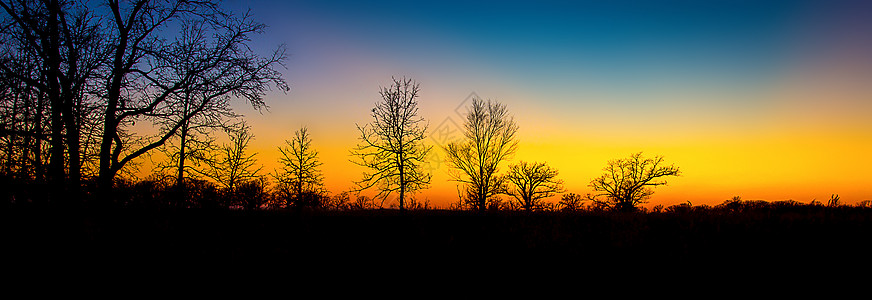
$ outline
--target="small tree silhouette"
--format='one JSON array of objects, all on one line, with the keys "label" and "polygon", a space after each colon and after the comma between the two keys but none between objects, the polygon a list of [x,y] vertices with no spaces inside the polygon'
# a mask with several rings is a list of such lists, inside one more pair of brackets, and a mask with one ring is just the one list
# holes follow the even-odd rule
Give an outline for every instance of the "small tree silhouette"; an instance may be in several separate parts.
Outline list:
[{"label": "small tree silhouette", "polygon": [[581,195],[574,193],[563,194],[558,204],[559,208],[564,211],[571,211],[569,212],[577,211],[581,209],[585,200]]},{"label": "small tree silhouette", "polygon": [[523,207],[527,212],[541,207],[541,199],[549,197],[564,191],[563,185],[563,181],[555,178],[558,174],[557,170],[550,167],[543,163],[519,161],[521,162],[511,165],[510,164],[508,174],[504,176],[510,185],[507,189],[507,193],[515,198]]},{"label": "small tree silhouette", "polygon": [[381,88],[379,93],[383,99],[372,109],[373,122],[357,127],[360,132],[360,144],[350,152],[358,159],[351,161],[370,170],[363,173],[363,178],[355,183],[357,186],[355,191],[359,192],[376,186],[379,190],[375,198],[382,200],[382,204],[392,193],[397,192],[400,211],[404,210],[407,195],[428,186],[431,176],[423,170],[422,163],[432,148],[423,144],[427,128],[424,119],[418,115],[417,101],[420,85],[411,79],[402,79],[392,78],[393,82],[391,86]]},{"label": "small tree silhouette", "polygon": [[240,127],[234,130],[227,130],[230,139],[230,143],[223,146],[218,152],[213,154],[210,158],[203,160],[208,167],[204,170],[198,172],[216,182],[224,188],[230,193],[235,193],[237,188],[241,183],[260,178],[259,172],[261,167],[255,167],[256,161],[255,157],[257,153],[247,154],[247,149],[250,142],[254,136],[250,133],[250,127],[243,122]]},{"label": "small tree silhouette", "polygon": [[373,199],[367,196],[363,195],[358,195],[355,199],[355,201],[349,204],[349,208],[351,209],[360,210],[371,209],[375,207],[375,204],[373,203]]},{"label": "small tree silhouette", "polygon": [[[203,159],[218,148],[215,142],[214,133],[219,130],[226,130],[233,126],[230,122],[241,116],[233,113],[229,102],[225,101],[206,102],[202,108],[199,102],[207,100],[196,97],[191,90],[182,92],[176,105],[178,113],[166,116],[160,123],[171,127],[175,122],[179,122],[180,126],[175,135],[169,138],[159,150],[167,157],[167,161],[159,162],[155,167],[155,171],[160,173],[169,172],[175,177],[174,183],[175,197],[182,206],[188,198],[188,186],[198,175],[196,169],[200,166]],[[200,113],[188,116],[196,108]]]},{"label": "small tree silhouette", "polygon": [[323,206],[328,209],[338,210],[342,210],[349,209],[352,203],[351,200],[351,194],[347,191],[343,191],[328,198],[327,197],[327,201]]},{"label": "small tree silhouette", "polygon": [[312,148],[310,139],[307,127],[303,127],[296,131],[292,140],[285,140],[286,146],[278,148],[281,155],[279,159],[282,170],[274,175],[279,184],[278,192],[280,197],[284,199],[287,207],[293,206],[293,202],[300,206],[316,206],[320,195],[323,194],[323,177],[319,168],[322,164],[318,158],[318,152]]},{"label": "small tree silhouette", "polygon": [[652,187],[667,184],[662,178],[669,176],[679,176],[679,168],[672,165],[664,166],[662,155],[651,158],[643,158],[641,151],[625,159],[610,160],[604,169],[605,174],[591,181],[590,185],[598,194],[593,196],[604,196],[605,200],[594,199],[600,204],[619,211],[635,211],[639,204],[644,203],[653,193]]},{"label": "small tree silhouette", "polygon": [[446,160],[455,171],[448,174],[457,181],[465,184],[464,191],[459,191],[459,195],[481,212],[488,208],[488,202],[495,200],[494,196],[503,192],[506,178],[497,175],[499,165],[517,150],[518,142],[515,138],[518,128],[512,117],[508,113],[505,105],[495,101],[484,101],[476,97],[472,99],[472,104],[468,111],[463,129],[464,139],[458,142],[452,142],[443,147],[447,155]]}]

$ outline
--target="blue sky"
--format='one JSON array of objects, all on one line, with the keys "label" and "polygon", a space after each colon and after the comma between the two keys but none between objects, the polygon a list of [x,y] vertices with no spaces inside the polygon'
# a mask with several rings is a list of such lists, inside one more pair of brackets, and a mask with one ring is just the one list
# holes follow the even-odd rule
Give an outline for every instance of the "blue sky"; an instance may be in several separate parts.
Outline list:
[{"label": "blue sky", "polygon": [[[334,55],[350,56],[360,60],[383,61],[409,73],[421,71],[450,73],[481,72],[488,75],[499,74],[504,82],[562,90],[586,87],[620,94],[632,86],[634,91],[693,85],[753,88],[790,71],[809,43],[825,39],[830,32],[814,32],[815,22],[828,22],[827,10],[836,10],[833,3],[846,1],[684,1],[665,1],[305,1],[250,1],[235,3],[241,6],[250,6],[257,19],[271,26],[264,40],[287,43],[292,57],[289,64],[303,74],[329,66],[310,66],[305,63],[320,59],[337,61]],[[869,9],[869,5],[851,4],[849,9]],[[641,101],[635,94],[622,97],[626,101]],[[872,25],[867,21],[859,25]]]},{"label": "blue sky", "polygon": [[[285,73],[292,90],[287,94],[269,95],[270,113],[247,112],[266,161],[278,144],[300,126],[308,126],[316,145],[321,145],[325,169],[346,171],[325,172],[330,189],[341,190],[359,175],[348,161],[348,150],[356,140],[355,123],[368,122],[368,111],[378,99],[378,86],[389,84],[391,76],[410,76],[422,84],[421,113],[434,126],[454,115],[454,110],[471,92],[506,103],[521,127],[521,156],[531,159],[546,158],[571,179],[571,189],[581,192],[606,160],[638,151],[655,151],[686,166],[689,175],[672,190],[695,191],[718,202],[736,195],[754,198],[826,198],[833,192],[827,185],[840,181],[840,174],[855,174],[840,187],[854,194],[843,194],[843,199],[872,199],[872,178],[859,176],[871,163],[848,164],[848,159],[872,151],[872,93],[867,84],[872,81],[872,1],[777,1],[773,0],[618,1],[231,1],[227,3],[235,12],[250,7],[255,19],[268,25],[267,33],[255,39],[253,46],[267,50],[284,42],[290,55]],[[823,178],[796,174],[798,165],[811,164],[807,174],[829,174]],[[809,187],[801,194],[786,193],[793,186]],[[688,194],[665,195],[681,204]],[[453,185],[434,186],[433,190],[453,190]],[[779,178],[772,183],[759,182],[760,178]]]}]

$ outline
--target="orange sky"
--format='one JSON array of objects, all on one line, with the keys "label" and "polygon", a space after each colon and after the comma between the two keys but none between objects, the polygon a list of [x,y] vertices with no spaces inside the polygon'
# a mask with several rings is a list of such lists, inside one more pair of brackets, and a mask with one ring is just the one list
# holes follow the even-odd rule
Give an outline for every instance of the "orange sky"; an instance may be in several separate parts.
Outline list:
[{"label": "orange sky", "polygon": [[[368,112],[379,99],[378,88],[390,83],[391,76],[407,76],[421,83],[420,114],[430,122],[432,135],[444,121],[463,121],[455,111],[471,93],[506,104],[519,126],[520,149],[514,160],[544,161],[558,169],[570,192],[589,193],[589,180],[598,176],[609,159],[623,158],[640,151],[648,155],[660,155],[681,168],[683,175],[656,189],[649,205],[686,203],[716,205],[732,197],[763,200],[825,201],[837,193],[846,204],[872,199],[872,88],[872,38],[866,28],[872,28],[868,1],[706,1],[694,4],[667,0],[617,3],[608,2],[544,3],[505,2],[500,5],[443,1],[423,7],[404,2],[279,2],[261,1],[229,3],[251,9],[255,18],[271,26],[255,46],[287,44],[290,55],[284,74],[292,89],[288,94],[271,93],[266,97],[271,110],[260,114],[237,103],[255,133],[253,147],[266,172],[274,169],[279,147],[299,126],[307,125],[315,147],[320,151],[326,186],[333,194],[350,189],[363,170],[349,161],[349,152],[359,136],[354,124],[370,122]],[[456,201],[456,183],[449,181],[445,164],[434,169],[431,187],[416,196],[442,208]]]},{"label": "orange sky", "polygon": [[[865,89],[833,94],[814,86],[805,85],[803,80],[790,79],[758,97],[767,97],[772,104],[766,110],[747,113],[730,112],[728,107],[702,109],[685,106],[680,99],[655,105],[646,105],[644,114],[634,111],[628,120],[621,109],[597,107],[560,107],[536,104],[525,91],[506,86],[494,98],[507,104],[519,126],[520,149],[513,160],[544,161],[559,170],[569,192],[590,193],[589,181],[600,174],[607,161],[641,151],[648,155],[663,155],[667,161],[680,167],[684,175],[669,180],[669,186],[659,187],[648,205],[686,203],[716,205],[734,196],[771,201],[790,199],[806,203],[813,200],[825,201],[837,193],[846,204],[872,199],[872,176],[867,175],[872,166],[872,160],[866,159],[872,148],[872,124],[863,113],[870,111],[863,101]],[[307,125],[321,156],[328,189],[335,193],[349,189],[363,170],[350,162],[349,150],[356,143],[357,133],[354,124],[368,122],[368,109],[377,99],[376,87],[361,88],[360,94],[371,94],[350,102],[344,110],[312,105],[323,111],[308,112],[302,109],[288,115],[278,113],[281,105],[262,115],[248,113],[256,132],[256,143],[264,165],[275,159],[277,141],[291,134],[299,125]],[[421,114],[431,122],[431,136],[446,119],[458,123],[463,120],[453,111],[468,95],[456,94],[449,96],[430,91],[438,88],[422,80]],[[456,184],[446,176],[447,166],[443,164],[434,170],[431,188],[418,194],[419,199],[429,199],[435,206],[446,206],[456,200]],[[441,150],[435,148],[435,155],[442,155]]]}]

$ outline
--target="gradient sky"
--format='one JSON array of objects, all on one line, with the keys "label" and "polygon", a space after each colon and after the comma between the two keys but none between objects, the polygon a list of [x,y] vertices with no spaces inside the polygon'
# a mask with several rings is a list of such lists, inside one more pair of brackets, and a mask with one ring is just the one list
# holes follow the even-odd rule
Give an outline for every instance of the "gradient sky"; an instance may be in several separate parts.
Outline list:
[{"label": "gradient sky", "polygon": [[[617,1],[478,1],[228,1],[228,7],[238,12],[250,8],[255,19],[270,26],[252,45],[265,52],[284,42],[290,55],[284,74],[292,89],[288,94],[271,93],[267,99],[271,109],[261,114],[239,105],[255,131],[254,149],[267,170],[274,169],[278,146],[301,126],[306,125],[320,154],[327,188],[334,194],[349,189],[363,170],[349,161],[349,151],[357,141],[356,124],[368,123],[380,86],[389,85],[392,76],[413,78],[421,84],[420,113],[430,122],[431,144],[438,145],[437,137],[463,121],[456,112],[471,93],[506,104],[519,126],[520,149],[513,160],[544,161],[558,169],[570,192],[591,193],[588,182],[601,173],[607,161],[641,151],[648,155],[662,155],[684,173],[656,191],[648,205],[687,203],[716,205],[734,196],[763,200],[825,201],[837,193],[846,204],[872,199],[872,33],[872,1],[653,1]],[[456,182],[450,182],[435,150],[432,186],[416,195],[441,208],[456,200]]]}]

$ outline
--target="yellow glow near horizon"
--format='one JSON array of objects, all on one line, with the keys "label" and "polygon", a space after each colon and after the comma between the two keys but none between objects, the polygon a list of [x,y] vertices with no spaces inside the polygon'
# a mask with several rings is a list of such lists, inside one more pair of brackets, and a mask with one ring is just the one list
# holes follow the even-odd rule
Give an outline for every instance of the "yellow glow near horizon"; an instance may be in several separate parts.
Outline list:
[{"label": "yellow glow near horizon", "polygon": [[[462,126],[463,101],[473,92],[486,99],[493,99],[505,103],[519,126],[519,152],[500,169],[517,160],[543,161],[559,170],[569,192],[584,194],[590,192],[589,181],[598,176],[608,160],[622,158],[641,151],[647,156],[662,155],[666,161],[681,168],[682,176],[668,179],[669,185],[657,187],[648,206],[686,203],[716,205],[734,196],[771,201],[790,199],[806,203],[813,200],[824,200],[837,193],[846,204],[872,199],[872,160],[867,158],[872,149],[872,95],[866,87],[867,68],[833,63],[809,62],[752,89],[731,85],[689,86],[679,89],[629,87],[623,92],[579,84],[575,89],[552,89],[525,85],[522,80],[501,76],[498,69],[474,68],[469,72],[454,74],[448,67],[421,74],[405,74],[421,83],[420,113],[430,124],[428,134],[435,135],[447,119],[455,126]],[[343,69],[355,79],[338,87],[329,79],[340,74],[326,73],[311,77],[291,77],[292,92],[285,94],[270,94],[267,98],[271,110],[258,113],[238,104],[255,135],[251,148],[267,174],[277,167],[278,147],[301,126],[307,126],[322,162],[326,188],[334,194],[351,189],[363,170],[349,161],[349,150],[357,144],[358,133],[355,125],[370,122],[369,111],[378,99],[378,87],[389,81],[391,74],[403,75],[403,68],[383,61],[358,62]],[[457,201],[457,184],[447,176],[447,166],[442,164],[433,170],[431,187],[416,194],[417,199],[430,201],[432,206],[445,207]],[[437,157],[443,154],[433,140],[427,139]]]},{"label": "yellow glow near horizon", "polygon": [[[669,185],[657,187],[648,206],[686,203],[716,205],[734,196],[771,201],[790,199],[806,203],[813,200],[824,200],[837,193],[846,204],[872,199],[872,179],[867,175],[872,166],[872,160],[865,159],[872,149],[872,121],[861,116],[867,104],[856,101],[866,95],[856,89],[834,94],[816,87],[801,86],[801,80],[790,80],[754,97],[768,99],[757,111],[746,112],[739,108],[704,106],[682,97],[655,105],[645,104],[640,108],[612,107],[587,101],[567,102],[565,107],[538,105],[531,92],[512,87],[491,85],[490,89],[504,88],[494,97],[481,92],[481,97],[505,102],[519,126],[519,152],[500,169],[517,160],[543,161],[558,169],[568,191],[581,194],[592,192],[588,186],[590,179],[599,176],[608,160],[626,157],[641,150],[646,156],[663,155],[666,161],[681,168],[682,176],[668,179]],[[314,96],[320,86],[306,87],[286,95],[270,95],[271,110],[260,114],[242,109],[255,135],[251,148],[267,174],[277,168],[278,147],[301,126],[307,126],[322,162],[326,188],[334,194],[351,189],[363,170],[350,162],[349,150],[357,143],[358,133],[354,125],[370,122],[368,112],[378,98],[376,85],[371,87],[361,84],[360,91],[342,91],[325,97],[344,98],[335,103]],[[468,94],[457,92],[437,92],[440,88],[421,82],[423,91],[419,111],[430,123],[429,134],[434,136],[441,123],[448,119],[461,126],[463,119],[454,111]],[[457,201],[457,184],[447,176],[448,166],[442,164],[433,170],[431,187],[416,194],[417,200],[429,200],[434,207],[445,207]],[[686,97],[704,97],[707,93],[674,93]],[[443,151],[428,138],[437,156]],[[821,105],[824,95],[835,105]]]},{"label": "yellow glow near horizon", "polygon": [[[550,121],[532,122],[515,113],[520,126],[519,139],[521,143],[517,154],[503,165],[502,170],[510,163],[518,160],[543,161],[559,170],[569,192],[582,193],[591,192],[587,185],[590,180],[599,175],[608,160],[626,157],[632,153],[642,151],[646,156],[661,155],[682,169],[682,176],[670,179],[667,186],[658,187],[649,205],[686,203],[716,205],[734,196],[772,201],[793,199],[802,202],[827,199],[831,194],[839,194],[845,203],[870,199],[870,180],[866,173],[872,166],[872,162],[862,159],[872,148],[872,134],[863,130],[808,128],[800,126],[786,128],[775,124],[752,132],[694,128],[685,132],[669,131],[656,134],[658,126],[652,124],[650,133],[634,135],[623,127],[610,131],[582,122],[576,126],[559,126]],[[352,122],[346,122],[344,128],[334,127],[324,128],[309,126],[314,145],[320,153],[327,188],[334,193],[348,190],[363,170],[349,161],[349,151],[356,143],[357,133]],[[433,206],[444,207],[457,200],[456,185],[447,175],[447,166],[443,164],[433,171],[432,186],[416,195],[419,200],[429,200]],[[263,133],[256,138],[258,158],[270,171],[269,165],[277,159],[276,147],[282,134]],[[287,128],[284,132],[288,138],[294,129]],[[435,154],[442,155],[441,149],[434,147]]]},{"label": "yellow glow near horizon", "polygon": [[[716,205],[734,196],[770,201],[790,199],[806,203],[839,194],[846,204],[872,199],[872,158],[872,90],[872,64],[867,55],[872,46],[863,25],[868,23],[866,6],[802,5],[757,2],[689,13],[700,7],[652,12],[616,6],[598,12],[587,7],[562,18],[561,26],[534,27],[509,16],[529,15],[528,10],[514,11],[498,26],[456,26],[461,19],[430,20],[432,26],[415,27],[422,18],[383,27],[334,15],[333,7],[318,14],[262,6],[260,12],[272,16],[281,30],[273,37],[291,42],[287,78],[292,90],[287,94],[269,94],[266,100],[272,109],[260,114],[238,104],[256,136],[251,146],[267,173],[277,168],[278,147],[301,126],[307,126],[323,165],[326,188],[334,194],[351,189],[363,170],[349,161],[349,151],[357,142],[356,124],[366,124],[380,85],[390,83],[390,76],[407,76],[421,83],[420,114],[430,122],[429,135],[434,135],[446,119],[460,126],[464,120],[456,111],[470,93],[505,103],[519,126],[519,152],[500,169],[517,160],[542,161],[559,170],[569,192],[585,194],[591,179],[600,175],[607,161],[642,151],[646,156],[660,155],[681,169],[682,176],[668,179],[669,185],[658,187],[647,206],[686,203]],[[456,185],[447,175],[447,165],[433,169],[431,186],[415,196],[441,208],[457,201]],[[587,13],[598,15],[603,12],[622,16],[629,11],[634,18],[576,18]],[[408,28],[417,34],[398,40],[391,29]],[[443,154],[433,140],[429,140],[437,157]],[[747,7],[773,10],[760,14]],[[543,21],[555,21],[550,14],[542,14]],[[445,13],[464,12],[450,7]]]}]

